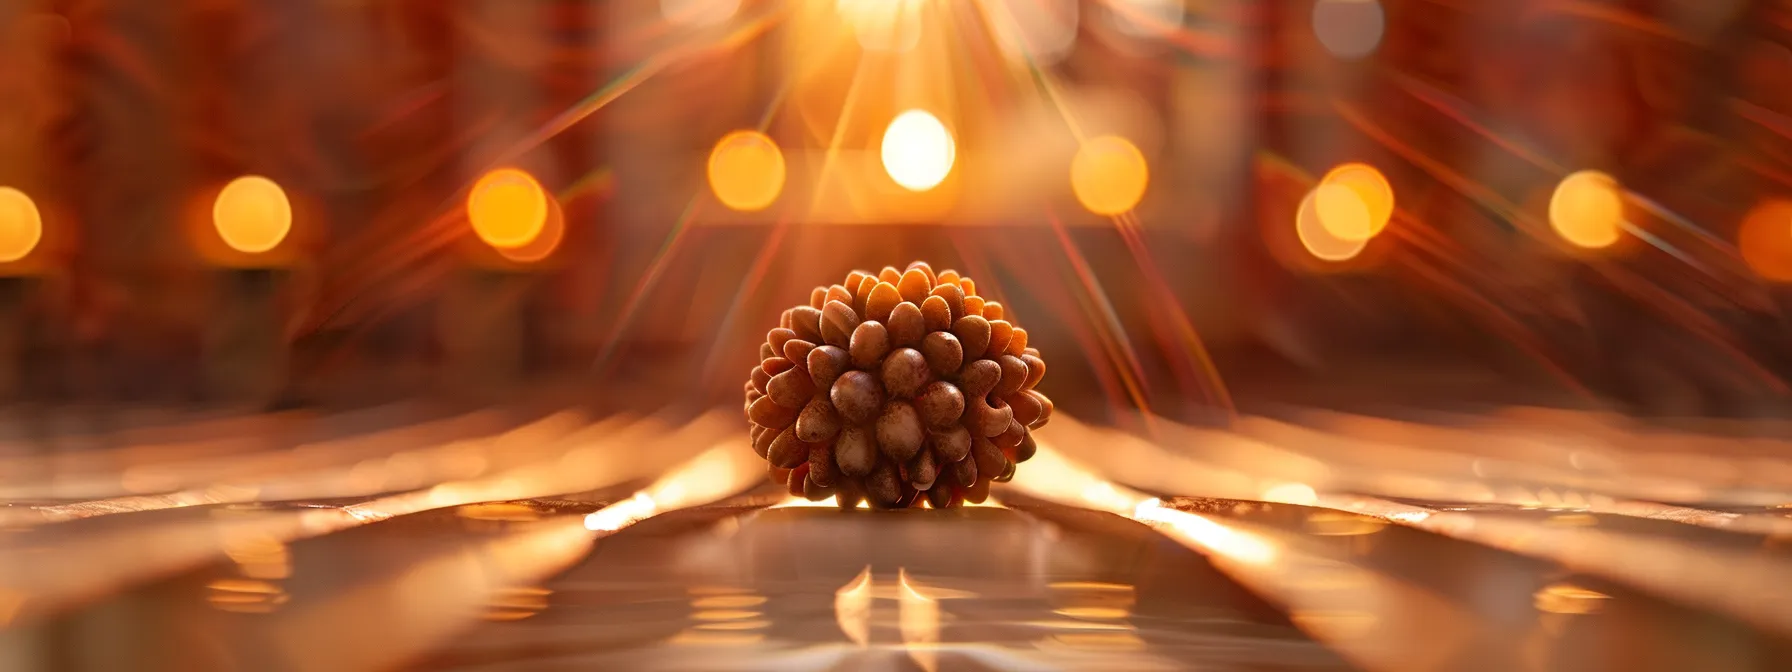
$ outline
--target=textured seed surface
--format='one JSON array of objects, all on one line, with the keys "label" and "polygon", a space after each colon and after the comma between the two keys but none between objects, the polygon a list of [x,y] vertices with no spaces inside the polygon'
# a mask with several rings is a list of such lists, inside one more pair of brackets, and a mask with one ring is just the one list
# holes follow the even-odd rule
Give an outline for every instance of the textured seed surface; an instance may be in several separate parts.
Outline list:
[{"label": "textured seed surface", "polygon": [[1024,355],[1027,349],[1028,337],[1026,330],[1018,327],[1011,328],[1011,336],[1010,341],[1006,350],[1007,354],[1018,357]]},{"label": "textured seed surface", "polygon": [[966,361],[981,357],[988,347],[991,332],[989,323],[980,316],[974,315],[968,315],[956,321],[951,331],[960,342]]},{"label": "textured seed surface", "polygon": [[814,443],[823,442],[833,439],[840,430],[840,420],[830,401],[825,396],[815,395],[801,412],[795,424],[797,437],[804,441]]},{"label": "textured seed surface", "polygon": [[821,325],[823,339],[827,344],[839,347],[848,347],[851,336],[860,323],[859,317],[848,303],[837,301],[831,301],[824,306]]},{"label": "textured seed surface", "polygon": [[956,320],[966,316],[965,303],[965,296],[961,288],[955,283],[950,284],[942,283],[935,287],[931,294],[940,298],[946,302],[951,314],[951,320],[955,322]]},{"label": "textured seed surface", "polygon": [[[978,479],[978,473],[975,460],[967,457],[953,462],[946,468],[954,481],[961,484],[976,483]],[[967,454],[969,449],[967,442]]]},{"label": "textured seed surface", "polygon": [[743,409],[750,422],[749,438],[755,452],[768,462],[768,477],[793,495],[819,502],[832,496],[843,509],[867,502],[881,509],[926,506],[943,509],[987,500],[991,481],[1005,481],[1038,450],[1032,430],[1044,426],[1052,413],[1051,401],[1035,389],[1045,376],[1045,362],[1025,331],[1011,322],[1013,311],[977,295],[977,283],[950,269],[937,272],[922,261],[903,268],[886,267],[874,274],[857,269],[845,275],[844,283],[813,288],[806,304],[786,309],[759,345],[759,360],[742,383]]},{"label": "textured seed surface", "polygon": [[916,397],[915,405],[926,425],[933,428],[943,428],[957,425],[965,412],[965,398],[957,387],[946,381],[936,381],[926,385]]},{"label": "textured seed surface", "polygon": [[781,352],[784,346],[785,342],[797,338],[796,334],[793,330],[779,327],[770,331],[767,336],[767,341],[775,351]]},{"label": "textured seed surface", "polygon": [[946,376],[958,371],[961,367],[964,359],[962,346],[956,336],[946,331],[938,331],[927,334],[921,345],[921,351],[931,370],[938,376]]},{"label": "textured seed surface", "polygon": [[1043,412],[1042,406],[1034,396],[1025,392],[1003,398],[1011,408],[1015,420],[1026,426],[1031,426],[1036,422]]},{"label": "textured seed surface", "polygon": [[1002,375],[1001,366],[996,362],[989,360],[977,360],[966,365],[960,375],[960,388],[968,400],[986,398],[995,388],[1000,381]]},{"label": "textured seed surface", "polygon": [[971,459],[975,460],[977,469],[980,474],[992,475],[999,474],[1005,468],[1006,458],[995,444],[986,438],[976,438],[973,442]]},{"label": "textured seed surface", "polygon": [[915,303],[904,302],[897,305],[892,311],[887,324],[892,345],[899,347],[917,347],[926,333],[925,320]]},{"label": "textured seed surface", "polygon": [[1026,428],[1017,421],[1011,420],[1008,429],[992,439],[997,446],[1005,450],[1010,449],[1018,445],[1027,434]]},{"label": "textured seed surface", "polygon": [[809,472],[808,477],[816,486],[831,487],[836,484],[838,469],[834,455],[834,449],[832,444],[811,444],[808,459]]},{"label": "textured seed surface", "polygon": [[793,424],[798,413],[796,409],[785,407],[776,403],[768,396],[756,400],[748,410],[749,419],[756,424],[774,429],[783,429]]},{"label": "textured seed surface", "polygon": [[963,459],[969,454],[972,444],[972,438],[968,430],[961,425],[955,424],[947,428],[933,431],[929,438],[931,445],[941,458],[949,462],[956,462]]},{"label": "textured seed surface", "polygon": [[887,330],[883,324],[875,321],[866,321],[858,325],[851,338],[850,355],[852,365],[861,369],[868,369],[878,366],[889,352],[891,347]]},{"label": "textured seed surface", "polygon": [[796,333],[797,337],[815,343],[822,342],[820,327],[821,310],[817,308],[808,306],[801,306],[791,310],[792,322],[789,328]]},{"label": "textured seed surface", "polygon": [[1036,354],[1023,354],[1019,357],[1028,369],[1028,377],[1023,389],[1033,390],[1042,380],[1046,372],[1046,363]]},{"label": "textured seed surface", "polygon": [[872,472],[877,462],[877,449],[871,434],[862,427],[845,427],[838,436],[835,446],[835,456],[837,465],[844,474],[855,477],[862,477]]},{"label": "textured seed surface", "polygon": [[762,427],[757,428],[762,431],[754,438],[754,450],[759,456],[763,458],[767,457],[771,444],[778,437],[779,431]]},{"label": "textured seed surface", "polygon": [[1012,336],[1012,324],[1002,320],[989,320],[991,333],[988,347],[984,356],[992,357],[1004,354]]},{"label": "textured seed surface", "polygon": [[780,356],[762,360],[761,367],[769,374],[774,376],[792,368],[792,363]]},{"label": "textured seed surface", "polygon": [[782,407],[802,409],[814,395],[816,388],[807,373],[795,369],[791,369],[770,378],[767,388],[767,395]]},{"label": "textured seed surface", "polygon": [[905,481],[912,487],[918,490],[927,490],[933,486],[938,476],[938,467],[932,451],[921,449],[907,465],[904,471]]},{"label": "textured seed surface", "polygon": [[808,342],[796,339],[792,339],[786,342],[782,349],[783,358],[791,361],[794,367],[802,370],[807,375],[807,363],[808,353],[817,346]]},{"label": "textured seed surface", "polygon": [[891,313],[901,301],[901,297],[894,284],[886,282],[880,282],[871,291],[866,303],[864,314],[864,319],[887,323]]},{"label": "textured seed surface", "polygon": [[860,424],[870,421],[878,415],[884,401],[882,386],[871,374],[863,371],[849,371],[838,378],[830,390],[830,399],[835,409],[846,422],[852,424]]},{"label": "textured seed surface", "polygon": [[967,409],[966,426],[975,436],[993,437],[1006,431],[1012,419],[1012,411],[1006,404],[998,400],[993,404],[985,403],[980,400],[973,400]]},{"label": "textured seed surface", "polygon": [[904,462],[912,458],[921,447],[925,438],[923,426],[915,407],[906,402],[897,401],[889,403],[877,419],[875,431],[878,445],[883,454],[898,462]]},{"label": "textured seed surface", "polygon": [[921,302],[920,307],[924,321],[925,330],[930,333],[949,330],[952,323],[951,311],[945,300],[937,296],[930,296]]},{"label": "textured seed surface", "polygon": [[919,351],[909,348],[900,348],[890,353],[884,360],[881,366],[881,379],[890,398],[911,398],[918,394],[923,386],[930,382],[932,375],[925,358]]},{"label": "textured seed surface", "polygon": [[818,389],[829,389],[841,374],[847,370],[850,363],[848,354],[844,349],[833,346],[820,346],[811,350],[808,356],[808,369],[812,381]]},{"label": "textured seed surface", "polygon": [[784,468],[794,468],[808,460],[809,449],[808,445],[797,438],[793,429],[785,429],[774,439],[768,449],[767,459],[773,465]]},{"label": "textured seed surface", "polygon": [[886,461],[880,461],[865,481],[865,493],[870,502],[875,506],[886,508],[895,506],[902,497],[902,486],[898,470],[893,464]]},{"label": "textured seed surface", "polygon": [[1014,394],[1022,390],[1030,372],[1024,362],[1018,358],[1011,355],[1002,355],[994,360],[1000,366],[1001,376],[994,390],[995,395],[1003,397]]},{"label": "textured seed surface", "polygon": [[919,305],[928,296],[932,289],[931,283],[926,274],[918,269],[911,269],[903,273],[897,285],[898,291],[904,301]]}]

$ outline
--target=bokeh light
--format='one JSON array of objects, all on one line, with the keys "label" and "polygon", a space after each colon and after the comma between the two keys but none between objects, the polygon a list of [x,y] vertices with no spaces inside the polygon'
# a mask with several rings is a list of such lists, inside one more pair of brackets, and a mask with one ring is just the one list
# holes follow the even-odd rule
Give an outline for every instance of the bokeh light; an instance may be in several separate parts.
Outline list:
[{"label": "bokeh light", "polygon": [[[1334,168],[1321,181],[1321,185],[1336,185],[1348,189],[1360,202],[1366,211],[1367,219],[1366,237],[1373,237],[1380,234],[1391,220],[1395,207],[1395,197],[1391,185],[1383,174],[1374,167],[1361,163],[1347,163]],[[1321,198],[1318,203],[1322,220],[1334,234],[1349,239],[1356,229],[1353,223],[1334,226],[1327,213],[1326,199]]]},{"label": "bokeh light", "polygon": [[1083,143],[1073,159],[1070,173],[1073,192],[1079,202],[1092,213],[1105,216],[1115,216],[1132,210],[1144,196],[1149,180],[1147,163],[1141,151],[1131,142],[1118,136],[1102,136]]},{"label": "bokeh light", "polygon": [[779,196],[786,182],[787,170],[785,160],[779,148],[772,139],[757,131],[743,130],[730,133],[717,142],[708,159],[707,176],[712,192],[725,206],[737,211],[750,212],[762,210],[771,205]]},{"label": "bokeh light", "polygon": [[12,187],[0,187],[0,264],[21,260],[32,252],[41,240],[43,231],[42,216],[35,202],[24,192]]},{"label": "bokeh light", "polygon": [[1563,179],[1551,196],[1548,207],[1548,217],[1551,225],[1562,238],[1576,246],[1589,249],[1597,249],[1611,246],[1619,240],[1623,222],[1623,199],[1619,185],[1613,177],[1602,172],[1589,170],[1572,174]]},{"label": "bokeh light", "polygon": [[912,191],[927,191],[942,183],[952,170],[956,157],[955,141],[951,133],[937,117],[923,110],[909,110],[900,114],[889,124],[882,139],[881,156],[886,173],[899,185]]},{"label": "bokeh light", "polygon": [[472,226],[477,235],[489,245],[498,248],[519,248],[528,244],[541,234],[549,214],[548,196],[535,178],[525,171],[513,168],[502,168],[487,173],[476,182],[468,198],[467,213]]},{"label": "bokeh light", "polygon": [[548,202],[549,208],[549,215],[540,233],[529,242],[517,247],[493,247],[500,256],[514,263],[523,264],[531,264],[547,260],[558,249],[566,234],[566,225],[563,210],[555,199],[550,198]]},{"label": "bokeh light", "polygon": [[[1360,254],[1367,246],[1368,238],[1353,240],[1344,239],[1332,234],[1320,220],[1317,195],[1323,187],[1306,193],[1296,214],[1296,233],[1303,247],[1315,258],[1329,262],[1341,262],[1350,260]],[[1357,207],[1362,208],[1359,200]],[[1350,201],[1355,199],[1352,193]]]},{"label": "bokeh light", "polygon": [[1374,52],[1381,42],[1385,29],[1385,15],[1379,0],[1319,0],[1313,5],[1312,23],[1315,36],[1326,50],[1339,58],[1352,59],[1364,57]]},{"label": "bokeh light", "polygon": [[252,254],[266,252],[278,246],[291,231],[293,216],[291,204],[284,190],[272,180],[258,176],[245,176],[228,183],[214,201],[212,212],[214,226],[225,243],[234,250]]},{"label": "bokeh light", "polygon": [[1315,214],[1321,227],[1330,235],[1343,241],[1363,241],[1373,237],[1373,231],[1370,212],[1367,205],[1357,193],[1348,187],[1340,184],[1321,183],[1312,193]]},{"label": "bokeh light", "polygon": [[1792,201],[1777,199],[1761,203],[1747,215],[1740,226],[1737,242],[1741,256],[1750,269],[1764,279],[1775,282],[1792,282]]}]

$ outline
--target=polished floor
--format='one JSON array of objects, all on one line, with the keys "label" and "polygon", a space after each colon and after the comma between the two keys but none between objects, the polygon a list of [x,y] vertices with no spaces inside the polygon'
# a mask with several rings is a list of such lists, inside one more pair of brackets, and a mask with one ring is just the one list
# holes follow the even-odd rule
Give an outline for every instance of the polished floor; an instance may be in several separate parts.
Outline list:
[{"label": "polished floor", "polygon": [[808,506],[764,486],[730,412],[640,414],[530,399],[509,407],[404,406],[347,412],[208,417],[142,415],[98,433],[7,438],[0,527],[0,669],[15,670],[1646,670],[1782,670],[1792,665],[1792,516],[1774,505],[1792,492],[1791,471],[1770,426],[1648,424],[1590,413],[1520,409],[1419,421],[1308,409],[1242,418],[1226,431],[1158,422],[1139,432],[1092,427],[1067,418],[1041,437],[1049,452],[985,507],[881,513]]}]

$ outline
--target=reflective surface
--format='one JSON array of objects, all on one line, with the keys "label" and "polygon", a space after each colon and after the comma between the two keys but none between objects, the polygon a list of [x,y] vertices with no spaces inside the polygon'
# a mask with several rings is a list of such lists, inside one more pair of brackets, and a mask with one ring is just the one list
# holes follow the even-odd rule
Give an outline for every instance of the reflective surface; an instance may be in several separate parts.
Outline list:
[{"label": "reflective surface", "polygon": [[[1490,428],[1448,442],[1463,426],[1304,410],[1296,423],[1247,415],[1226,432],[1158,422],[1155,436],[1091,427],[1066,416],[1041,437],[1041,452],[990,505],[951,511],[844,511],[791,499],[765,486],[736,426],[707,414],[614,415],[595,408],[520,407],[392,417],[394,425],[310,419],[289,446],[206,449],[176,442],[59,456],[98,495],[152,464],[164,471],[159,493],[11,502],[0,546],[8,570],[0,584],[0,660],[14,670],[757,669],[1248,670],[1776,670],[1792,664],[1786,510],[1721,500],[1657,504],[1608,485],[1648,485],[1649,455],[1564,447],[1559,432],[1670,431],[1554,412],[1543,421],[1512,421],[1538,412],[1507,408],[1501,427],[1533,437],[1530,449],[1502,448]],[[1700,457],[1712,469],[1660,475],[1703,493],[1728,493],[1740,473],[1775,494],[1773,474],[1715,450]],[[210,430],[277,421],[241,418],[190,425],[200,445]],[[1571,480],[1593,468],[1630,475],[1619,481]],[[1234,497],[1149,496],[1173,487]],[[1418,496],[1453,489],[1467,496],[1451,500]],[[1727,445],[1707,429],[1686,437]]]}]

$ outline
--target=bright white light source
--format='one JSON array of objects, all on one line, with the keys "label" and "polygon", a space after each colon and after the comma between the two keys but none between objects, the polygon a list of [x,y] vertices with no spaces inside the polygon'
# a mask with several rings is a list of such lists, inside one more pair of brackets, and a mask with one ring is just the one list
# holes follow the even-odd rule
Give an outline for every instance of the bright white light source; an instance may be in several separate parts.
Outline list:
[{"label": "bright white light source", "polygon": [[1318,0],[1314,6],[1312,18],[1314,32],[1320,43],[1331,53],[1339,58],[1352,59],[1364,57],[1375,51],[1382,39],[1385,28],[1385,14],[1378,0]]},{"label": "bright white light source", "polygon": [[898,115],[888,126],[882,140],[881,157],[886,172],[899,185],[909,190],[920,192],[929,190],[943,182],[953,167],[956,156],[955,142],[950,132],[937,117],[923,110],[909,110]]}]

